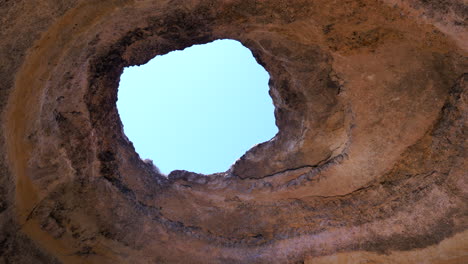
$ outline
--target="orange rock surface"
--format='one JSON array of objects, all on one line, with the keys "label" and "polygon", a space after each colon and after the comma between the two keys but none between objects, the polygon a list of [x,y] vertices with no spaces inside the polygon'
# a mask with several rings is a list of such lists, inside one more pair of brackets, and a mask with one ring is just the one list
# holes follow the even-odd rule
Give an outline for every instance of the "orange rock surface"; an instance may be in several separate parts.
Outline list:
[{"label": "orange rock surface", "polygon": [[[102,0],[73,0],[53,1],[0,0],[0,107],[2,122],[0,148],[0,263],[401,263],[468,264],[468,205],[467,124],[468,33],[466,26],[468,7],[465,0]],[[123,67],[144,64],[155,56],[225,38],[238,40],[251,50],[257,60],[270,74],[270,88],[279,133],[271,140],[253,147],[226,172],[210,175],[201,175],[185,171],[173,171],[167,178],[141,160],[123,131],[116,107],[117,88]]]}]

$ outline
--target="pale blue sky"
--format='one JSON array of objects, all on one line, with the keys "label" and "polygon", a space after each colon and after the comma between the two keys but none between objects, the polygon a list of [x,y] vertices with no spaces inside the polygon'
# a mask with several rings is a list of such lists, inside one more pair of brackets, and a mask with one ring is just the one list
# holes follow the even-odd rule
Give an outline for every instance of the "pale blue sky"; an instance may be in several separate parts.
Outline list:
[{"label": "pale blue sky", "polygon": [[235,40],[218,40],[204,45],[196,45],[181,51],[175,51],[163,56],[158,56],[145,65],[126,68],[121,77],[117,105],[124,127],[124,132],[131,141],[142,159],[152,159],[161,172],[167,174],[176,169],[180,169],[207,174],[226,171],[233,163],[255,144],[270,140],[277,132],[274,116],[274,109],[271,98],[268,93],[268,73],[255,60],[250,50]]}]

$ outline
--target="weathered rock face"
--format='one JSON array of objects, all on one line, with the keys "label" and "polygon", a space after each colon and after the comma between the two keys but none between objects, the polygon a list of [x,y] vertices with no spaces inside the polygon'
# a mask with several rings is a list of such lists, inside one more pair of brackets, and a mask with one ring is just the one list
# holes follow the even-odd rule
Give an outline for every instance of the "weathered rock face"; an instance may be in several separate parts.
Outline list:
[{"label": "weathered rock face", "polygon": [[[78,0],[52,1],[0,0],[0,107],[2,114],[0,197],[0,263],[468,263],[468,249],[467,102],[467,6],[464,1],[422,0],[269,0],[108,0],[94,1]],[[276,137],[251,149],[226,172],[212,175],[201,175],[175,170],[166,178],[140,159],[124,134],[115,105],[119,76],[125,66],[145,63],[156,55],[223,38],[240,40],[270,73],[270,93],[273,99],[279,132]]]}]

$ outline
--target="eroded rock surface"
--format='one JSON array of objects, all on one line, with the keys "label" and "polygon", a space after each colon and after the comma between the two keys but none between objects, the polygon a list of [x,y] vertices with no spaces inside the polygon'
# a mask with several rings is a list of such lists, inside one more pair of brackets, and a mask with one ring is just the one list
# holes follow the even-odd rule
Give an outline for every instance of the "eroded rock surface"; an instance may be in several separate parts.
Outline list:
[{"label": "eroded rock surface", "polygon": [[[0,263],[468,263],[467,99],[467,4],[461,0],[337,0],[171,0],[79,0],[51,1],[2,0],[0,4],[0,104],[2,123],[0,170]],[[139,158],[129,140],[125,137],[115,104],[119,79],[123,67],[145,63],[155,56],[191,46],[225,38],[240,40],[271,75],[270,86],[279,133],[276,137],[251,149],[226,172],[210,175],[202,175],[175,170],[167,178]]]}]

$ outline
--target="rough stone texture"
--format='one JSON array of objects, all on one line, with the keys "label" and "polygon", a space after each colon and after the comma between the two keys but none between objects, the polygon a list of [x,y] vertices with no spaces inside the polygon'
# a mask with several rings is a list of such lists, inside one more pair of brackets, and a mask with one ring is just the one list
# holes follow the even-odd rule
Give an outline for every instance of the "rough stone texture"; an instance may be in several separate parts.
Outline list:
[{"label": "rough stone texture", "polygon": [[[463,0],[178,0],[72,0],[52,1],[0,0],[0,105],[2,124],[0,167],[0,263],[461,263],[468,263],[467,99],[467,3]],[[125,66],[145,63],[156,55],[223,38],[240,40],[270,73],[270,93],[273,99],[279,132],[276,137],[251,149],[226,172],[210,175],[199,175],[184,171],[174,171],[166,178],[140,159],[124,134],[115,105],[119,76]]]}]

